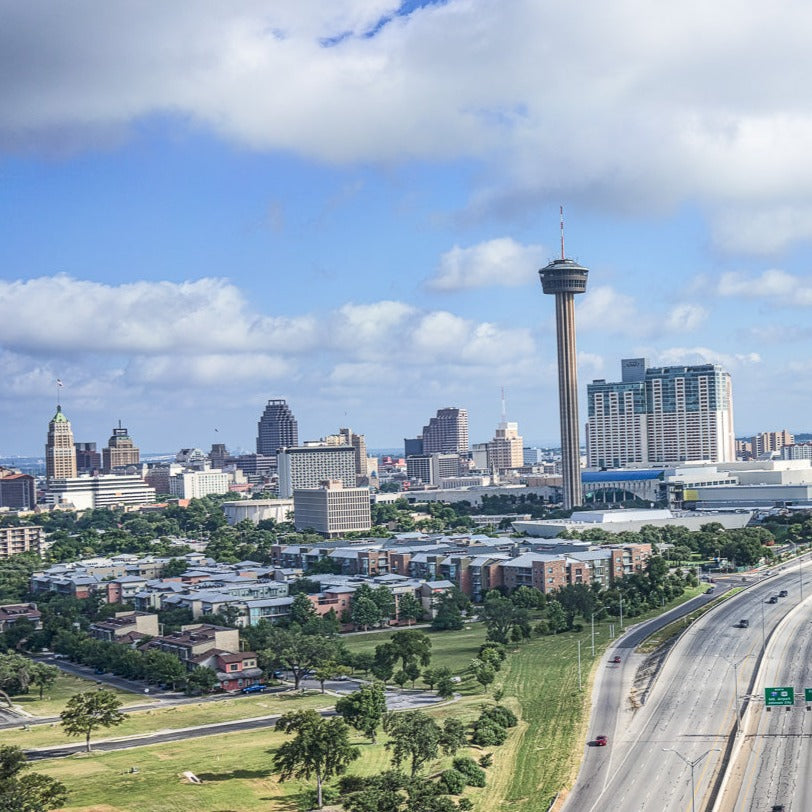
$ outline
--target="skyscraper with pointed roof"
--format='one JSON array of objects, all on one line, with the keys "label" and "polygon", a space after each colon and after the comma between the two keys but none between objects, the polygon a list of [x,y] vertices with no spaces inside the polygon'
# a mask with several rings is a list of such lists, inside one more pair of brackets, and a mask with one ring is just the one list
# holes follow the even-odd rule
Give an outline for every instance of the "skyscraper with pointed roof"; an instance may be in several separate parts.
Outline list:
[{"label": "skyscraper with pointed roof", "polygon": [[48,425],[48,435],[45,449],[46,469],[46,475],[47,479],[58,478],[71,478],[77,476],[77,467],[74,440],[70,422],[61,410],[61,405],[58,405],[56,413]]}]

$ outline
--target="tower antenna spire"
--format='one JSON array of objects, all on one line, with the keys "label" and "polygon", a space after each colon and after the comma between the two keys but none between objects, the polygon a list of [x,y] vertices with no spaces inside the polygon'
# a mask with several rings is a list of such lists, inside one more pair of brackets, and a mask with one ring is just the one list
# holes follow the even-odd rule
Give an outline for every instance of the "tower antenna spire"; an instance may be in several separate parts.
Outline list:
[{"label": "tower antenna spire", "polygon": [[505,396],[504,385],[501,388],[501,415],[502,423],[506,423],[506,409]]},{"label": "tower antenna spire", "polygon": [[561,260],[565,259],[565,250],[564,229],[564,225],[563,204],[560,207],[560,232],[561,254]]}]

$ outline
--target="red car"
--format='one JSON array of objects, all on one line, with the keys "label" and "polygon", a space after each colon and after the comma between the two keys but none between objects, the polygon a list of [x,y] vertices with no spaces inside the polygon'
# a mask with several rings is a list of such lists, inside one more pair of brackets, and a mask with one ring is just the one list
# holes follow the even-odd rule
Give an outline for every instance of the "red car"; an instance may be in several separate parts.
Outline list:
[{"label": "red car", "polygon": [[615,664],[619,664],[622,661],[620,656],[616,655],[611,659],[611,663]]},{"label": "red car", "polygon": [[595,740],[595,746],[604,746],[608,745],[608,737],[604,735],[598,735]]}]

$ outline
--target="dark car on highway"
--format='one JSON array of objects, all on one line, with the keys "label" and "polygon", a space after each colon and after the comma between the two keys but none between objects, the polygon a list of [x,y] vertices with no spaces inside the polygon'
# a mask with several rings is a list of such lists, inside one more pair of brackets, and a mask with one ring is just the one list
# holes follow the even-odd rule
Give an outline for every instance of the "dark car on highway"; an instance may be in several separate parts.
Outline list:
[{"label": "dark car on highway", "polygon": [[614,664],[617,664],[621,663],[621,658],[618,654],[612,658],[610,662]]},{"label": "dark car on highway", "polygon": [[604,746],[608,745],[608,737],[604,735],[600,735],[595,738],[595,746]]},{"label": "dark car on highway", "polygon": [[778,595],[774,595],[769,598],[767,602],[770,604],[776,604],[778,601]]},{"label": "dark car on highway", "polygon": [[788,591],[784,589],[785,590],[780,590],[780,592],[778,594],[779,597],[787,597],[788,595]]}]

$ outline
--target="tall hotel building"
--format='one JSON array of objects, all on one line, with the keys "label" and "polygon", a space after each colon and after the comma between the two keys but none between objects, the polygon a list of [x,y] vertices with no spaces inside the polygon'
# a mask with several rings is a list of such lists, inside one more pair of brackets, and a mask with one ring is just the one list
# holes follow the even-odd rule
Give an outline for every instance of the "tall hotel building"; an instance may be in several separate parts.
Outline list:
[{"label": "tall hotel building", "polygon": [[280,498],[292,498],[295,490],[318,488],[323,480],[339,480],[344,488],[354,488],[356,484],[356,468],[355,449],[351,446],[309,445],[305,446],[280,449],[277,458]]},{"label": "tall hotel building", "polygon": [[423,427],[422,438],[422,454],[443,453],[463,454],[468,452],[469,448],[468,417],[467,410],[463,408],[449,407],[437,410],[436,417],[432,417],[427,425]]},{"label": "tall hotel building", "polygon": [[713,364],[648,368],[645,358],[622,360],[622,378],[620,382],[593,381],[588,387],[587,459],[590,468],[612,468],[641,463],[675,463],[689,461],[730,462],[735,460],[732,393],[730,375],[719,366]]}]

